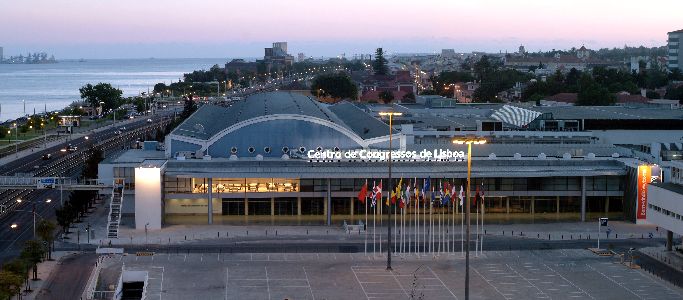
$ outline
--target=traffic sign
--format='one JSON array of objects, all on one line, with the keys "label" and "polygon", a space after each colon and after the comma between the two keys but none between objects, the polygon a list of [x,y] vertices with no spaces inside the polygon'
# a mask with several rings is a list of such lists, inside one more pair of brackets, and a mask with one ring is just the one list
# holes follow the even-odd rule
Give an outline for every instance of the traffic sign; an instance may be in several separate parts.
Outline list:
[{"label": "traffic sign", "polygon": [[599,219],[600,223],[600,226],[608,226],[608,218],[601,218]]}]

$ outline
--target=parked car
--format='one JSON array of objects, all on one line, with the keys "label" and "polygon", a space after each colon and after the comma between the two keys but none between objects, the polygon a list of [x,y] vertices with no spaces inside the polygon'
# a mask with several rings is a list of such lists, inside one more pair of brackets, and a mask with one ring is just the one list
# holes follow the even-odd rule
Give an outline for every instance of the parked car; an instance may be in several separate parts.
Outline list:
[{"label": "parked car", "polygon": [[48,153],[44,154],[43,153],[42,159],[45,160],[50,160],[52,158],[52,154]]},{"label": "parked car", "polygon": [[154,121],[151,119],[147,119],[147,121],[146,119],[147,123],[151,123]]}]

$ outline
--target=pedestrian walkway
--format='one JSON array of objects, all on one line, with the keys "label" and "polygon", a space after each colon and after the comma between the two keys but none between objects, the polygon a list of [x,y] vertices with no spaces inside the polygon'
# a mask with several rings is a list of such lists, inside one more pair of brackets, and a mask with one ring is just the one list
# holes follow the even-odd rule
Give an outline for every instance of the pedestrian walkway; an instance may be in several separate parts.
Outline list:
[{"label": "pedestrian walkway", "polygon": [[42,297],[39,297],[50,277],[57,268],[60,263],[62,259],[70,255],[73,255],[77,252],[65,252],[60,251],[56,252],[53,252],[52,255],[53,260],[49,261],[44,261],[38,264],[38,276],[39,280],[35,281],[29,279],[29,285],[32,292],[25,293],[26,286],[22,286],[22,300],[28,300],[39,299]]},{"label": "pedestrian walkway", "polygon": [[[140,230],[127,227],[121,227],[118,239],[107,239],[104,235],[106,224],[106,214],[107,203],[98,205],[98,211],[82,223],[77,225],[82,233],[89,222],[96,235],[92,237],[90,243],[102,245],[133,244],[175,244],[205,240],[232,238],[253,239],[313,238],[352,241],[365,240],[365,231],[361,230],[347,231],[341,226],[287,226],[265,225],[174,225],[166,226],[159,230]],[[480,228],[480,235],[487,237],[505,236],[525,239],[560,240],[597,239],[598,230],[596,222],[586,223],[577,222],[569,223],[486,225]],[[664,234],[652,225],[638,225],[621,221],[609,222],[609,235],[605,231],[605,227],[601,228],[600,239],[604,241],[619,239],[661,238]],[[450,240],[459,240],[461,235],[461,224],[456,222],[455,226],[450,225],[441,227],[440,231],[435,223],[432,233],[436,236],[440,235]],[[394,227],[393,232],[400,238],[402,229],[404,241],[415,240],[417,226],[406,226],[403,229]],[[385,234],[387,230],[386,223],[382,227],[378,224],[374,229],[377,235]],[[425,234],[425,227],[421,226],[417,234],[421,240]],[[372,236],[373,228],[371,224],[367,226],[367,235]],[[473,222],[471,229],[472,235],[476,236],[477,228]],[[83,235],[80,242],[85,244],[85,235]]]}]

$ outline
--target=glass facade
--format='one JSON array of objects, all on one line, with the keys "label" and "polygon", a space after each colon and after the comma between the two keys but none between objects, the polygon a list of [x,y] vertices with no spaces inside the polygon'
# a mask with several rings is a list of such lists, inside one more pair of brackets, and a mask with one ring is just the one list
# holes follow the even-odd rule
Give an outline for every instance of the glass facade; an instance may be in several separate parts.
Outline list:
[{"label": "glass facade", "polygon": [[[324,224],[329,209],[333,221],[357,222],[364,219],[366,205],[357,199],[357,195],[366,178],[325,179],[241,178],[213,178],[211,187],[215,201],[219,198],[220,217],[227,218],[224,222],[262,222],[262,216],[268,216],[269,223],[304,224]],[[581,177],[500,178],[473,178],[471,188],[472,198],[478,189],[483,189],[486,195],[484,205],[488,222],[509,222],[517,220],[575,220],[580,219],[582,182]],[[612,218],[620,218],[623,207],[624,178],[620,176],[585,177],[586,205],[587,217],[608,215]],[[188,197],[206,202],[208,187],[208,178],[178,178],[166,176],[164,180],[164,189],[169,199]],[[453,213],[453,201],[443,208],[439,206],[439,191],[446,182],[458,192],[465,179],[432,179],[430,185],[434,192],[433,213]],[[382,184],[385,195],[388,189],[387,179],[367,179],[369,197],[374,185]],[[412,203],[406,210],[408,217],[429,210],[422,201],[418,210]],[[415,178],[403,180],[404,185],[410,183],[414,192]],[[421,191],[425,180],[417,178],[417,185]],[[473,213],[482,207],[472,204]],[[368,205],[368,214],[374,210]],[[394,185],[399,183],[399,178],[394,180]]]}]

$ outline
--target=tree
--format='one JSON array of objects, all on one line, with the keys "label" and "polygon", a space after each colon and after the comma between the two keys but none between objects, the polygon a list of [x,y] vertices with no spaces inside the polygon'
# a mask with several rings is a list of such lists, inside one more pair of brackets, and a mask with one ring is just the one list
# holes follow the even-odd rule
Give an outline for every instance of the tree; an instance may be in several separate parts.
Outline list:
[{"label": "tree", "polygon": [[337,100],[346,98],[353,99],[357,99],[357,87],[350,77],[343,73],[338,73],[336,74],[323,74],[315,77],[311,85],[311,93],[314,95],[324,97],[330,97]]},{"label": "tree", "polygon": [[413,92],[409,92],[403,96],[402,101],[407,102],[415,102],[415,94]]},{"label": "tree", "polygon": [[377,48],[375,54],[375,59],[373,62],[374,75],[386,75],[388,74],[388,70],[387,61],[384,56],[384,53],[382,48]]},{"label": "tree", "polygon": [[683,103],[683,85],[681,85],[676,88],[672,87],[668,87],[666,91],[666,99],[677,100],[678,100]]},{"label": "tree", "polygon": [[30,289],[29,284],[28,269],[30,268],[30,264],[24,259],[18,257],[6,263],[2,266],[2,270],[9,272],[18,276],[22,282],[26,285],[26,289],[28,290]]},{"label": "tree", "polygon": [[169,87],[164,83],[158,83],[154,85],[153,93],[160,93],[163,95]]},{"label": "tree", "polygon": [[0,273],[0,299],[10,299],[14,296],[20,293],[22,284],[24,280],[20,275],[3,269]]},{"label": "tree", "polygon": [[54,232],[57,225],[53,222],[48,220],[40,220],[36,226],[36,233],[41,239],[47,243],[47,248],[48,260],[51,260],[52,244],[55,238]]},{"label": "tree", "polygon": [[69,228],[73,220],[73,206],[68,202],[61,208],[59,208],[55,210],[56,219],[59,226],[61,226],[64,233],[69,233]]},{"label": "tree", "polygon": [[616,98],[613,94],[608,91],[608,89],[596,83],[589,75],[586,75],[581,77],[580,84],[580,89],[578,93],[576,105],[583,106],[605,106],[612,105],[616,102]]},{"label": "tree", "polygon": [[90,154],[85,162],[85,165],[81,175],[86,179],[96,179],[98,176],[98,164],[104,159],[103,152],[99,147],[94,147],[89,150],[91,150]]},{"label": "tree", "polygon": [[161,143],[164,142],[165,138],[164,132],[159,127],[156,131],[154,140],[155,140]]},{"label": "tree", "polygon": [[32,266],[33,270],[33,280],[38,280],[37,273],[37,264],[41,262],[44,255],[44,249],[42,245],[38,241],[34,240],[29,240],[25,242],[25,243],[20,256],[23,259]]},{"label": "tree", "polygon": [[394,96],[392,92],[388,91],[383,91],[378,95],[379,99],[383,100],[384,103],[389,103],[393,101],[394,100]]},{"label": "tree", "polygon": [[184,101],[184,106],[183,110],[181,114],[181,118],[186,119],[184,118],[188,118],[193,113],[197,110],[197,104],[190,98],[189,98]]},{"label": "tree", "polygon": [[118,89],[113,87],[108,83],[99,83],[93,86],[93,85],[89,83],[79,89],[80,94],[82,99],[86,101],[93,107],[100,107],[100,102],[104,102],[103,107],[104,111],[105,110],[118,108],[120,100],[121,102],[122,91]]}]

